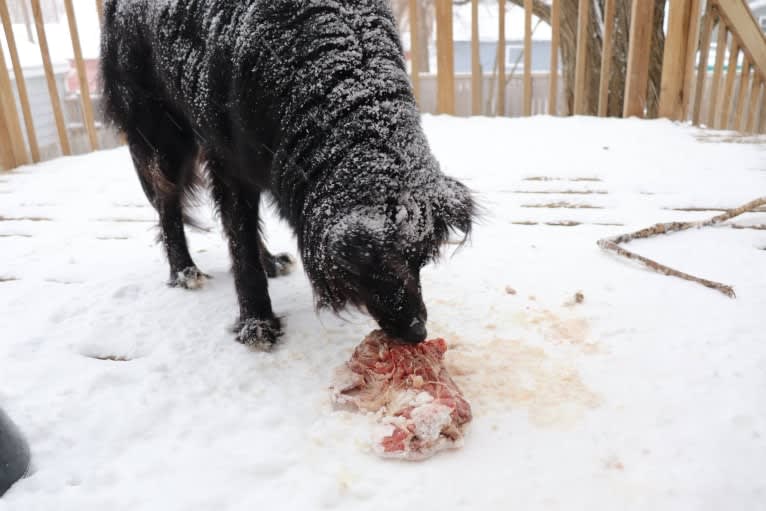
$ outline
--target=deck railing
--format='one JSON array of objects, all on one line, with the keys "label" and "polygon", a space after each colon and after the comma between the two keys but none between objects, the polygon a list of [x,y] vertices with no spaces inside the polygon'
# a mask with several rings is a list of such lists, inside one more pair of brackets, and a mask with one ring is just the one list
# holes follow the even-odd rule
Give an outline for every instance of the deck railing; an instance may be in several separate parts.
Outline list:
[{"label": "deck railing", "polygon": [[[462,76],[455,73],[453,0],[407,0],[411,79],[422,110],[452,115],[555,115],[586,114],[668,118],[710,128],[737,130],[748,134],[766,131],[764,92],[766,81],[766,39],[744,0],[666,0],[665,9],[664,47],[661,52],[662,69],[658,108],[649,108],[651,58],[659,51],[653,20],[658,8],[653,0],[631,0],[626,64],[615,66],[617,0],[604,0],[594,12],[593,0],[512,0],[497,0],[497,41],[495,70],[489,74],[480,66],[480,42],[479,9],[488,3],[471,0],[471,72]],[[34,117],[23,64],[20,59],[7,0],[0,0],[0,19],[5,37],[0,42],[10,56],[9,64],[0,50],[0,168],[9,169],[55,155],[91,151],[118,143],[117,137],[105,138],[98,91],[90,90],[73,0],[62,0],[72,47],[73,62],[79,85],[79,94],[64,99],[69,108],[62,106],[61,81],[52,64],[40,0],[23,0],[31,10],[50,103],[50,118]],[[506,66],[506,12],[518,5],[524,10],[523,50],[520,77]],[[550,71],[532,70],[533,16],[543,5],[551,31]],[[570,94],[563,94],[566,77],[562,71],[562,12],[576,13],[576,38]],[[433,13],[435,24],[436,73],[420,73],[422,53],[419,21]],[[37,127],[55,121],[57,151],[43,150],[38,142]],[[614,74],[624,73],[617,82],[625,86],[618,91],[624,100],[618,112],[608,106],[615,93]],[[594,26],[601,32],[596,54],[592,50]],[[93,7],[102,18],[103,0],[94,0]],[[712,69],[709,56],[713,38],[716,42]],[[598,73],[597,93],[593,93],[592,73]]]}]

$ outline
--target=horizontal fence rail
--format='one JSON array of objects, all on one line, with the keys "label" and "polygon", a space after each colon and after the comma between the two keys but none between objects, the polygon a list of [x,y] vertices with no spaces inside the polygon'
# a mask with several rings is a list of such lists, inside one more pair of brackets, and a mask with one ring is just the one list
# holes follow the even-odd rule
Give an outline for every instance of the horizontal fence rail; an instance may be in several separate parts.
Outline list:
[{"label": "horizontal fence rail", "polygon": [[[467,116],[587,115],[650,118],[661,117],[709,128],[762,134],[766,128],[766,39],[745,0],[667,0],[664,4],[647,0],[633,0],[629,4],[614,0],[390,0],[402,31],[414,94],[422,112]],[[117,146],[122,140],[103,123],[95,62],[84,57],[81,34],[91,34],[103,16],[103,0],[0,0],[0,15],[4,36],[0,43],[0,168],[7,170],[30,162]],[[70,44],[72,58],[65,65],[51,58],[49,34],[57,22],[54,49]],[[35,46],[41,63],[33,70],[22,58],[19,39],[24,33],[24,47]],[[534,36],[538,27],[548,25],[551,37],[540,40]],[[76,19],[81,10],[88,3],[93,19]],[[456,26],[461,27],[467,41],[456,41]],[[487,53],[493,53],[493,62],[488,64]],[[69,36],[62,43],[61,32]]]}]

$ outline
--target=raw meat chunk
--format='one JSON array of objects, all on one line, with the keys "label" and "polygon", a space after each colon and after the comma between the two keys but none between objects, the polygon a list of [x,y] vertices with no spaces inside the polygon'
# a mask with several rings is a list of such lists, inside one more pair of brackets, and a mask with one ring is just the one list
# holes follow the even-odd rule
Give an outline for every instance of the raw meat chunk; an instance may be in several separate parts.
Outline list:
[{"label": "raw meat chunk", "polygon": [[462,446],[465,427],[472,418],[470,406],[443,366],[443,357],[448,347],[443,339],[430,340],[416,345],[402,344],[390,339],[380,330],[369,335],[355,351],[350,361],[338,369],[333,390],[335,403],[352,405],[361,410],[379,413],[382,428],[374,443],[374,451],[384,457],[411,460],[425,459],[440,451]]}]

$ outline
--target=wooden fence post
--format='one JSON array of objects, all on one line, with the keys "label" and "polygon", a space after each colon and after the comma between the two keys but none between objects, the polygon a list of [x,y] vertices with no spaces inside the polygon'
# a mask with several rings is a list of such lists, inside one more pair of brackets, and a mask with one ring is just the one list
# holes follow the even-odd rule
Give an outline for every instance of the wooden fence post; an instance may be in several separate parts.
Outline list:
[{"label": "wooden fence post", "polygon": [[482,111],[483,82],[482,69],[480,58],[479,29],[479,0],[472,0],[471,39],[472,85],[471,89],[472,101],[472,115],[481,115]]},{"label": "wooden fence post", "polygon": [[498,42],[497,53],[498,77],[498,84],[496,114],[499,116],[505,116],[506,104],[505,98],[506,92],[506,36],[505,29],[506,13],[505,0],[498,0]]},{"label": "wooden fence post", "polygon": [[601,64],[599,92],[598,115],[601,117],[606,117],[608,113],[609,84],[611,76],[611,68],[613,57],[613,45],[615,22],[615,0],[606,0],[604,12],[604,36]]},{"label": "wooden fence post", "polygon": [[737,101],[737,105],[733,129],[738,130],[742,130],[743,126],[743,118],[745,105],[747,101],[749,90],[751,74],[751,70],[755,70],[752,65],[747,56],[746,55],[742,72],[740,76],[739,93]]},{"label": "wooden fence post", "polygon": [[687,51],[684,78],[682,111],[684,119],[688,118],[691,98],[691,93],[694,75],[701,23],[701,0],[691,0],[691,5],[689,11],[690,20],[689,38],[687,42]]},{"label": "wooden fence post", "polygon": [[96,7],[98,15],[100,22],[103,22],[104,1],[105,0],[96,0]]},{"label": "wooden fence post", "polygon": [[83,112],[83,123],[85,126],[89,140],[91,150],[95,151],[99,149],[98,137],[96,129],[93,108],[88,80],[79,38],[79,34],[72,0],[64,0],[65,9],[67,15],[75,62],[80,85],[80,93]]},{"label": "wooden fence post", "polygon": [[721,18],[719,18],[716,51],[716,55],[713,78],[713,87],[711,92],[710,105],[710,110],[708,114],[708,127],[715,128],[719,125],[720,102],[719,100],[726,48],[727,37],[728,31]]},{"label": "wooden fence post", "polygon": [[46,36],[40,0],[31,0],[32,11],[34,17],[40,51],[52,106],[61,148],[62,154],[66,156],[71,155],[71,148],[62,109],[57,87]]},{"label": "wooden fence post", "polygon": [[751,91],[747,115],[747,120],[745,126],[744,131],[751,134],[754,130],[756,110],[760,95],[762,84],[761,79],[756,70],[754,72],[754,79]]},{"label": "wooden fence post", "polygon": [[588,31],[590,7],[590,0],[579,0],[578,9],[578,25],[577,38],[575,82],[574,101],[574,115],[583,115],[587,113],[587,93],[586,82],[588,67],[588,43],[590,36]]},{"label": "wooden fence post", "polygon": [[453,18],[452,0],[436,0],[437,46],[437,67],[438,94],[437,109],[438,113],[454,115],[455,111],[455,82],[454,63]]},{"label": "wooden fence post", "polygon": [[420,69],[420,59],[418,35],[419,31],[419,0],[409,0],[410,43],[411,79],[414,94],[416,101],[420,105],[420,77],[419,73]]},{"label": "wooden fence post", "polygon": [[732,106],[737,64],[740,48],[736,36],[732,34],[731,42],[729,48],[729,58],[722,104],[721,115],[718,128],[728,129],[730,121],[730,115]]},{"label": "wooden fence post", "polygon": [[533,0],[524,0],[524,9],[525,13],[524,22],[524,67],[523,90],[523,116],[532,116],[532,23]]},{"label": "wooden fence post", "polygon": [[659,116],[679,121],[683,116],[682,111],[685,77],[687,49],[690,27],[690,0],[670,0],[669,7],[668,27],[664,50],[659,109]]},{"label": "wooden fence post", "polygon": [[558,62],[559,54],[560,28],[561,4],[561,0],[551,0],[551,26],[552,34],[550,64],[548,110],[549,115],[558,115],[557,103],[558,97],[558,82],[559,66]]},{"label": "wooden fence post", "polygon": [[0,45],[0,109],[2,117],[0,122],[3,126],[0,130],[0,144],[3,148],[2,153],[2,165],[8,170],[27,163],[28,159],[20,122],[12,89],[10,77],[4,55],[2,45]]},{"label": "wooden fence post", "polygon": [[644,118],[647,98],[649,61],[653,21],[654,2],[646,0],[633,0],[632,6],[628,61],[623,116],[628,117],[635,116]]},{"label": "wooden fence post", "polygon": [[28,92],[20,60],[17,49],[9,11],[6,2],[0,0],[0,16],[8,45],[9,53],[12,63],[20,103],[24,119],[29,147],[33,162],[40,162],[40,153],[30,105]]},{"label": "wooden fence post", "polygon": [[700,57],[697,73],[695,91],[695,95],[692,114],[692,123],[697,127],[700,123],[700,118],[702,102],[704,97],[705,85],[712,28],[714,13],[709,2],[704,17],[701,30],[700,49],[699,47]]}]

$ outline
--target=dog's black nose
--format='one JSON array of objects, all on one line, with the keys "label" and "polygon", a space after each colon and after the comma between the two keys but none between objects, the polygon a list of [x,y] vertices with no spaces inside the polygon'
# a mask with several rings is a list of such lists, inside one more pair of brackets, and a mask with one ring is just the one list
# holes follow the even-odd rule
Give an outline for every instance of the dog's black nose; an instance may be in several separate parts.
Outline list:
[{"label": "dog's black nose", "polygon": [[412,323],[405,331],[402,336],[402,340],[408,343],[416,344],[422,342],[426,339],[427,335],[427,331],[426,326],[424,321],[417,319],[412,322]]}]

